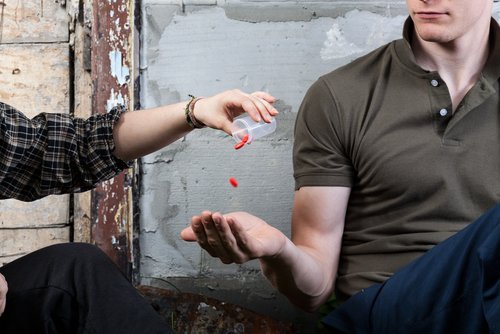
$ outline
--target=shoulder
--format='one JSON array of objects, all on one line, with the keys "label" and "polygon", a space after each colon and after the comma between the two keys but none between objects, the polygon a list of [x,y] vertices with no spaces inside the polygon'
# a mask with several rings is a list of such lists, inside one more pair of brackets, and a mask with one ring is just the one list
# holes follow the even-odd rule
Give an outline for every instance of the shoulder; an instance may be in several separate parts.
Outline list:
[{"label": "shoulder", "polygon": [[401,40],[395,40],[380,47],[356,59],[351,62],[332,71],[320,77],[318,80],[323,85],[327,87],[330,91],[340,93],[355,93],[372,86],[378,81],[382,73],[387,72],[387,68],[392,65],[397,58],[395,50],[395,45],[404,42]]},{"label": "shoulder", "polygon": [[357,124],[359,119],[367,112],[374,99],[382,98],[388,92],[383,88],[388,80],[393,80],[395,73],[399,73],[401,66],[395,49],[397,42],[402,44],[403,40],[395,40],[378,48],[359,58],[320,77],[311,85],[304,98],[297,118],[296,129],[303,123],[308,124],[308,127],[315,127],[322,128],[326,126],[336,129],[339,138],[346,138],[347,134],[344,129],[352,128],[353,124]]}]

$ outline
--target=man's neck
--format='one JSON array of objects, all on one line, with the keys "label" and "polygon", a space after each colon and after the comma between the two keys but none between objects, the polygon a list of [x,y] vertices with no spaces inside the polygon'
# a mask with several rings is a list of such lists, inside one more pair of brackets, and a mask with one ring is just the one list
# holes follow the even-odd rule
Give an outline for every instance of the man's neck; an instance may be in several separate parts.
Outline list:
[{"label": "man's neck", "polygon": [[447,84],[452,101],[453,112],[455,111],[460,103],[467,93],[479,79],[484,66],[487,60],[489,48],[488,46],[489,30],[481,34],[470,35],[446,44],[442,43],[430,42],[423,41],[416,33],[413,39],[412,46],[417,64],[425,70],[433,71],[437,71],[441,77]]}]

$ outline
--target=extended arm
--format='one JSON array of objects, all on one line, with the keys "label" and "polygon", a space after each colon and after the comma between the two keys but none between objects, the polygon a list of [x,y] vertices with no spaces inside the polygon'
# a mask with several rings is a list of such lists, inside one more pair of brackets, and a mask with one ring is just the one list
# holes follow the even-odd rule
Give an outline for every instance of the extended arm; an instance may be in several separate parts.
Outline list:
[{"label": "extended arm", "polygon": [[[186,123],[185,108],[188,101],[146,110],[124,113],[114,127],[113,133],[115,145],[114,155],[125,161],[135,159],[155,151],[169,144],[185,135],[193,129]],[[247,94],[237,90],[231,90],[206,98],[197,101],[194,105],[194,113],[197,120],[211,128],[219,129],[231,135],[231,125],[233,118],[245,112],[256,120],[262,119],[269,122],[272,116],[276,116],[277,112],[270,103],[274,102],[274,98],[268,94],[261,92]]]},{"label": "extended arm", "polygon": [[292,240],[288,239],[283,233],[260,219],[247,213],[240,212],[223,215],[206,211],[199,216],[194,216],[190,227],[183,230],[180,236],[187,241],[196,241],[210,254],[225,263],[242,263],[257,257],[260,261],[263,272],[275,287],[295,304],[306,310],[315,310],[330,297],[334,287],[343,230],[345,213],[350,189],[343,187],[304,187],[296,192],[293,214]]},{"label": "extended arm", "polygon": [[[79,119],[66,114],[40,114],[31,119],[8,105],[0,103],[0,198],[14,198],[26,201],[31,201],[48,195],[89,190],[99,182],[111,178],[129,165],[125,162],[152,152],[170,143],[188,133],[192,128],[187,124],[184,111],[187,101],[180,103],[147,110],[126,112],[122,107],[118,107],[106,114],[95,115],[87,119]],[[233,90],[200,100],[195,105],[194,113],[197,119],[210,127],[228,132],[233,118],[245,112],[256,119],[260,118],[268,119],[278,113],[270,104],[275,100],[269,94],[258,92],[251,94],[246,94],[237,90]]]}]

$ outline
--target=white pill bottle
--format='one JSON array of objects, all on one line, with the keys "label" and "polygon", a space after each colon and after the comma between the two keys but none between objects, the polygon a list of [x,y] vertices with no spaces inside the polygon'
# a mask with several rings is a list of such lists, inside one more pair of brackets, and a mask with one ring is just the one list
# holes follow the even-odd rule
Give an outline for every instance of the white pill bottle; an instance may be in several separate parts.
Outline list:
[{"label": "white pill bottle", "polygon": [[271,118],[271,122],[267,123],[263,121],[257,122],[252,119],[248,116],[245,116],[234,119],[232,126],[232,135],[236,142],[239,143],[244,140],[244,138],[248,135],[246,143],[250,143],[255,140],[259,138],[263,137],[272,133],[276,130],[276,121],[274,117]]}]

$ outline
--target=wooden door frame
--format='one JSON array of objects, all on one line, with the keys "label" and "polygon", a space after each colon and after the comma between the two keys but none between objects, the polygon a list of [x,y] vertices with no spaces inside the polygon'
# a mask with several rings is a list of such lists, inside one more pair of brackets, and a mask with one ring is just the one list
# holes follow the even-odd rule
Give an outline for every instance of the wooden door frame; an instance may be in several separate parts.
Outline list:
[{"label": "wooden door frame", "polygon": [[[77,116],[87,117],[93,114],[107,113],[118,104],[124,105],[130,110],[134,109],[137,102],[136,96],[137,64],[139,46],[136,16],[139,11],[139,2],[132,0],[103,1],[99,0],[77,0],[79,8],[75,26],[74,59],[74,92],[75,100],[74,109]],[[138,211],[134,199],[137,194],[137,163],[135,166],[121,173],[111,180],[102,183],[93,191],[75,196],[74,207],[74,241],[92,242],[99,247],[115,262],[129,279],[136,282],[138,275],[138,237],[136,220]]]}]

